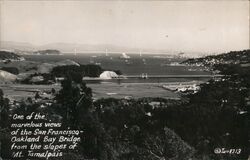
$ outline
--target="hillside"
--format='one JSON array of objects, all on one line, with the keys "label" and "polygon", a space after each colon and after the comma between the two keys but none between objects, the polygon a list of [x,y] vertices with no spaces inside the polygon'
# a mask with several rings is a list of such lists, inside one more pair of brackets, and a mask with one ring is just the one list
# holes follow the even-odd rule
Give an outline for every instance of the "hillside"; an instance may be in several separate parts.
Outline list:
[{"label": "hillside", "polygon": [[17,78],[17,76],[8,72],[1,70],[0,71],[0,83],[9,83],[14,82]]},{"label": "hillside", "polygon": [[213,55],[200,58],[195,58],[189,59],[185,61],[182,62],[182,64],[190,65],[203,66],[212,67],[213,65],[224,64],[246,64],[250,63],[250,50],[243,50],[241,51],[232,51],[230,52],[217,55]]},{"label": "hillside", "polygon": [[[204,57],[202,58],[192,59],[182,62],[188,65],[200,65],[205,66],[211,70],[215,71],[223,76],[219,78],[214,78],[206,83],[200,85],[200,90],[196,93],[192,95],[188,95],[189,101],[187,104],[183,105],[183,108],[179,107],[175,112],[171,112],[171,116],[177,115],[172,120],[174,124],[172,129],[187,142],[205,155],[214,158],[207,158],[210,159],[247,159],[249,152],[248,148],[249,134],[250,95],[250,50],[245,50],[241,51],[234,51],[218,55]],[[241,153],[237,155],[220,155],[215,155],[213,151],[214,146],[222,146],[229,149],[232,145],[242,149]],[[207,152],[204,152],[204,147],[200,144],[205,142],[210,145],[206,145]],[[202,137],[203,142],[199,141]]]},{"label": "hillside", "polygon": [[19,61],[24,60],[24,58],[12,52],[4,51],[0,51],[0,61]]}]

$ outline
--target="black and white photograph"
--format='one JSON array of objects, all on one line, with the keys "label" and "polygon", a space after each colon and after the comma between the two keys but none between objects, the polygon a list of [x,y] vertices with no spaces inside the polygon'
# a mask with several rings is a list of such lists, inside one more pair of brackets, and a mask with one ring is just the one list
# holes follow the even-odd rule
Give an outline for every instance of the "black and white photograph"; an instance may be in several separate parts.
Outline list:
[{"label": "black and white photograph", "polygon": [[0,160],[189,160],[250,160],[250,24],[250,0],[244,0],[106,0],[0,0]]}]

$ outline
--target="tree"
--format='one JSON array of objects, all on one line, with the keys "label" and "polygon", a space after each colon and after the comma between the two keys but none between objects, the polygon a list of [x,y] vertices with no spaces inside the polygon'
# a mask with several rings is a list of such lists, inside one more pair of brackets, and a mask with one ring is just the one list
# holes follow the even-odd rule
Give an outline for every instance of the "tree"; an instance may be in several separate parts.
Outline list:
[{"label": "tree", "polygon": [[10,136],[9,130],[8,132],[10,122],[9,115],[9,99],[5,98],[4,99],[4,94],[1,88],[0,91],[0,125],[0,160],[2,156],[4,158],[9,158],[11,154],[9,148],[8,148],[10,145],[10,139],[9,134]]},{"label": "tree", "polygon": [[0,91],[0,119],[2,123],[1,124],[1,128],[7,128],[9,125],[9,99],[5,98],[4,99],[4,94],[1,88]]},{"label": "tree", "polygon": [[37,99],[41,98],[38,92],[36,92],[35,97],[35,99]]},{"label": "tree", "polygon": [[14,67],[2,67],[1,70],[3,70],[13,74],[17,74],[15,75],[19,74],[19,72],[18,68]]},{"label": "tree", "polygon": [[64,126],[67,127],[74,128],[80,130],[84,130],[84,134],[81,135],[82,142],[80,145],[82,149],[82,152],[86,158],[97,158],[107,160],[106,138],[107,136],[103,127],[99,120],[94,111],[92,100],[92,90],[86,86],[85,82],[77,83],[72,80],[69,75],[61,84],[62,88],[56,96],[57,104],[59,105],[56,110],[64,119]]},{"label": "tree", "polygon": [[53,87],[51,90],[51,92],[54,96],[56,92],[56,91]]},{"label": "tree", "polygon": [[65,122],[68,123],[72,123],[67,125],[72,125],[77,126],[77,125],[82,117],[83,114],[85,114],[91,110],[93,105],[92,102],[92,92],[91,88],[87,87],[85,82],[80,81],[82,82],[76,82],[72,80],[71,76],[67,76],[61,83],[62,88],[56,96],[56,100],[59,105],[57,109],[61,116],[65,118]]}]

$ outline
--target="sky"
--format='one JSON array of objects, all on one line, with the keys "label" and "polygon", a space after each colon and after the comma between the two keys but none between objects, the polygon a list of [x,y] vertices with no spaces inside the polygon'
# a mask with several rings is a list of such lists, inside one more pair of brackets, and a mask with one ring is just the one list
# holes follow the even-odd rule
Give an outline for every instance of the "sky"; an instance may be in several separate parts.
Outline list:
[{"label": "sky", "polygon": [[111,0],[107,1],[57,1],[12,1],[1,0],[0,5],[0,40],[4,41],[27,42],[36,45],[44,45],[50,43],[67,43],[90,44],[96,45],[101,44],[108,44],[132,48],[149,49],[157,49],[169,51],[198,52],[208,53],[217,52],[225,52],[233,50],[249,49],[249,1],[240,0],[222,1],[209,0],[203,1],[199,0],[189,1],[163,1],[144,0],[132,1]]}]

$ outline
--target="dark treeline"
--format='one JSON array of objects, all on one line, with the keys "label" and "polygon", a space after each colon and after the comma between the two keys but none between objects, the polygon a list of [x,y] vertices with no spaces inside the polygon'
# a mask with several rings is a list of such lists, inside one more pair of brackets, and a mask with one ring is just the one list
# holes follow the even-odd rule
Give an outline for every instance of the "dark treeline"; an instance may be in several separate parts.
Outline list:
[{"label": "dark treeline", "polygon": [[52,74],[58,77],[65,77],[67,75],[74,76],[76,74],[83,76],[92,77],[100,77],[98,76],[102,73],[103,69],[98,65],[86,64],[88,65],[82,65],[78,66],[74,65],[70,66],[59,66],[52,69],[51,74]]},{"label": "dark treeline", "polygon": [[[71,77],[72,80],[78,83],[81,83],[83,77],[99,77],[100,75],[105,69],[101,68],[101,66],[92,64],[88,64],[84,65],[81,64],[80,66],[75,65],[71,65],[59,66],[54,67],[50,73],[36,73],[31,75],[20,83],[31,84],[33,83],[38,84],[48,84],[53,83],[56,81],[56,77]],[[44,80],[43,81],[35,82],[31,82],[32,77],[34,77],[35,76],[43,76]],[[113,71],[120,75],[122,74],[120,70],[115,70]]]},{"label": "dark treeline", "polygon": [[[31,75],[25,79],[21,81],[21,83],[30,84],[34,83],[37,84],[48,84],[56,82],[56,77],[71,77],[75,82],[79,83],[81,82],[83,77],[85,76],[90,77],[99,77],[103,70],[100,66],[96,65],[88,64],[86,65],[79,65],[81,66],[72,65],[58,66],[54,67],[50,73],[35,73]],[[45,79],[42,81],[36,82],[32,82],[31,79],[35,76],[41,76]]]},{"label": "dark treeline", "polygon": [[19,72],[18,68],[14,67],[1,67],[0,70],[3,70],[16,75],[20,73]]}]

